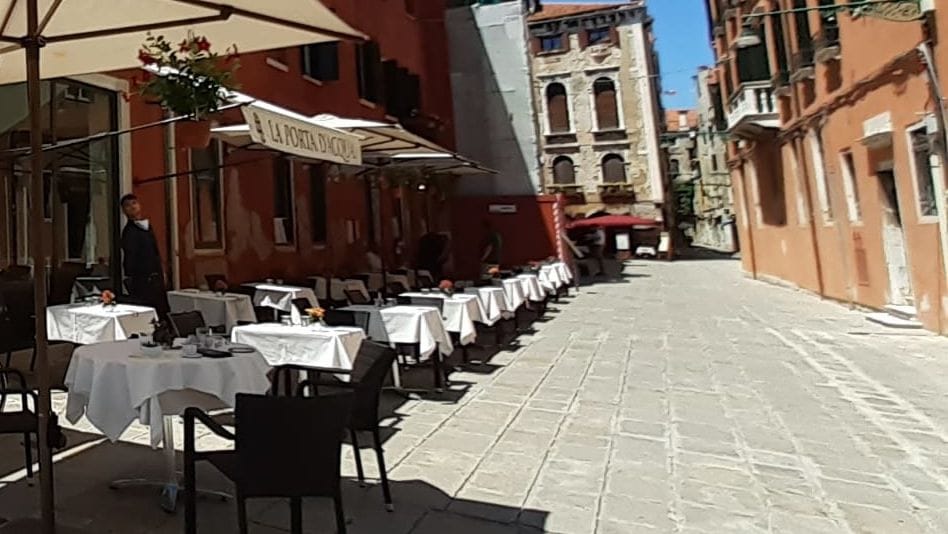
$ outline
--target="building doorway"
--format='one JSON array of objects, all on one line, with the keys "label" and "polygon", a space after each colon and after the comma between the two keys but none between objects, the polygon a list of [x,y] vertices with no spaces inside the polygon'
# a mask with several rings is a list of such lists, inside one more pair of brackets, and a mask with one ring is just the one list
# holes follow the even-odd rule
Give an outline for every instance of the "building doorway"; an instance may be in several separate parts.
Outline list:
[{"label": "building doorway", "polygon": [[882,192],[881,201],[881,213],[883,247],[888,271],[889,285],[889,303],[897,305],[914,305],[913,293],[908,265],[907,253],[895,175],[892,169],[876,171]]}]

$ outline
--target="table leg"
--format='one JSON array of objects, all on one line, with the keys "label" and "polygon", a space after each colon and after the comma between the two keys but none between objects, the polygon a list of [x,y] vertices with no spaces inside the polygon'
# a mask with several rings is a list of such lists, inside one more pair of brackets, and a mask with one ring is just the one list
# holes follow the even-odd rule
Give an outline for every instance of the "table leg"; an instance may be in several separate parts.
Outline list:
[{"label": "table leg", "polygon": [[[160,481],[144,479],[132,479],[116,480],[110,484],[110,488],[114,490],[137,487],[161,489],[160,504],[161,508],[169,513],[175,513],[180,486],[180,476],[177,470],[176,455],[174,445],[174,416],[167,415],[163,418],[162,453],[165,466],[164,480]],[[232,498],[228,493],[198,489],[197,494],[203,497],[213,497],[225,500]]]}]

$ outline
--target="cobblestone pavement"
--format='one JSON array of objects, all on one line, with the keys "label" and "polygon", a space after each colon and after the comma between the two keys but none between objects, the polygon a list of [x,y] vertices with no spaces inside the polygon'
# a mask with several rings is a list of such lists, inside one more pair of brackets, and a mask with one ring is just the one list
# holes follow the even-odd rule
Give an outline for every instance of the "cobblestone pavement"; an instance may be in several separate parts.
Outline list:
[{"label": "cobblestone pavement", "polygon": [[[860,314],[809,295],[744,279],[734,261],[661,263],[629,262],[621,279],[590,286],[555,308],[510,350],[498,353],[487,363],[452,375],[456,388],[443,399],[398,401],[387,420],[386,449],[397,512],[385,513],[378,487],[346,484],[345,497],[351,532],[432,534],[593,533],[870,533],[899,534],[948,532],[948,340],[928,334],[895,332],[869,325]],[[161,462],[149,449],[128,443],[98,446],[63,461],[59,476],[68,485],[59,502],[66,518],[87,518],[90,506],[103,510],[80,522],[102,532],[180,532],[180,519],[158,513],[153,496],[120,495],[101,490],[107,480]],[[267,501],[250,508],[254,533],[287,532],[287,506]],[[234,532],[233,505],[208,502],[200,506],[204,533]],[[9,517],[34,494],[20,483],[0,491],[0,514]],[[327,505],[307,504],[307,532],[325,532],[332,524]],[[128,441],[140,442],[146,429],[131,429]],[[354,475],[349,447],[343,464],[348,477]],[[364,451],[369,477],[375,477],[372,455]]]}]

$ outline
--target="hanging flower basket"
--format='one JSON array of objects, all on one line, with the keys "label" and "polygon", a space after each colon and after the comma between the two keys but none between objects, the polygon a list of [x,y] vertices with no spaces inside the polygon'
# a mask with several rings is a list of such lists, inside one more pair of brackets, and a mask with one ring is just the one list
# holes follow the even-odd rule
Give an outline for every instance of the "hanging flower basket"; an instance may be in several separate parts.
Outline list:
[{"label": "hanging flower basket", "polygon": [[177,122],[176,131],[177,146],[189,148],[203,148],[209,145],[211,124],[208,118],[230,102],[227,91],[237,89],[234,74],[238,67],[236,46],[229,48],[225,57],[213,52],[207,37],[191,34],[176,46],[162,36],[149,34],[138,55],[139,61],[150,70],[141,78],[135,80],[136,90],[146,101],[157,103],[178,117],[188,117]]}]

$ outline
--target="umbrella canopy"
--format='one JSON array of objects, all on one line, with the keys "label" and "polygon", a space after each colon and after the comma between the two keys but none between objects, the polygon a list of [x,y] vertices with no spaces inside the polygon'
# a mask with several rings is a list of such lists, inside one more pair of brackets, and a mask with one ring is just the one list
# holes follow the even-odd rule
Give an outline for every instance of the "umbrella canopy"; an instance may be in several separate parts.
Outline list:
[{"label": "umbrella canopy", "polygon": [[[149,32],[161,33],[172,42],[185,39],[191,31],[222,47],[235,45],[242,53],[342,39],[360,39],[364,37],[341,20],[317,0],[0,0],[0,84],[26,81],[30,119],[30,163],[31,185],[30,239],[33,266],[45,265],[43,219],[44,192],[42,146],[41,79],[118,70],[137,66],[136,52]],[[39,420],[40,506],[41,524],[34,531],[50,534],[55,532],[54,492],[52,474],[53,463],[49,435],[51,419],[50,384],[46,330],[46,270],[34,268],[34,298],[36,337],[36,362],[38,389],[37,415]]]},{"label": "umbrella canopy", "polygon": [[653,227],[661,226],[658,220],[628,215],[606,215],[606,216],[583,219],[572,222],[568,224],[568,229],[595,228],[599,227],[606,228],[628,228],[640,226]]},{"label": "umbrella canopy", "polygon": [[[38,0],[40,32],[45,43],[40,71],[43,78],[49,78],[112,71],[137,66],[136,53],[149,31],[163,34],[173,43],[186,39],[189,30],[202,35],[221,49],[235,43],[241,53],[343,39],[360,39],[365,38],[317,0]],[[25,56],[21,41],[27,34],[26,0],[0,0],[0,85],[26,80]]]}]

